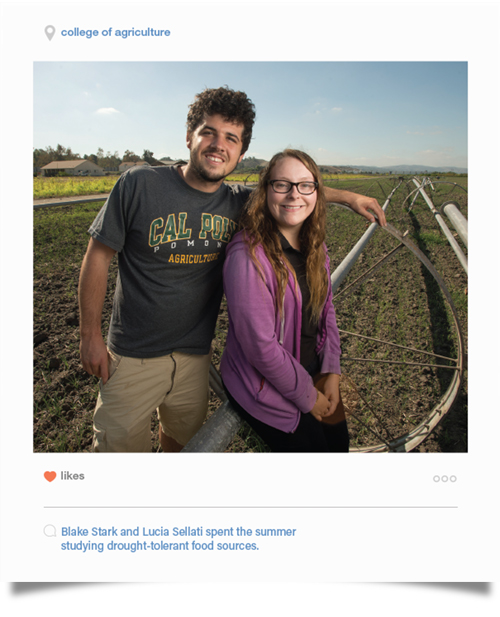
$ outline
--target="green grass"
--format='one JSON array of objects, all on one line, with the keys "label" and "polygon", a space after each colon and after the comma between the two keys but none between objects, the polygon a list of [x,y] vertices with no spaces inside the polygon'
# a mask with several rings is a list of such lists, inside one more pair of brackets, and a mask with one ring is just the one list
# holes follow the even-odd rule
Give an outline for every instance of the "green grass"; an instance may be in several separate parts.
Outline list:
[{"label": "green grass", "polygon": [[423,243],[428,246],[431,245],[435,245],[446,246],[448,243],[446,237],[437,231],[429,231],[427,232],[416,233],[412,234],[412,238],[417,245]]},{"label": "green grass", "polygon": [[62,269],[67,271],[76,265],[80,266],[89,238],[87,231],[103,203],[99,202],[91,204],[86,204],[75,207],[56,207],[39,209],[34,211],[34,256],[35,280],[40,274]]}]

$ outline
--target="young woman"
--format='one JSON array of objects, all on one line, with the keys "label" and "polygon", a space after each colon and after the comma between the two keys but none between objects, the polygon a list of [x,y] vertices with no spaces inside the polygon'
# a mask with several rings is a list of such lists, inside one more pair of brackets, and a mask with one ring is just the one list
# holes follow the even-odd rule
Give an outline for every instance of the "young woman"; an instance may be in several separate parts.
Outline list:
[{"label": "young woman", "polygon": [[340,344],[331,292],[328,257],[325,244],[326,208],[321,175],[314,161],[305,153],[295,150],[286,150],[274,156],[263,172],[241,221],[242,230],[236,234],[228,246],[224,268],[224,288],[228,304],[229,330],[220,370],[231,404],[275,452],[329,452],[348,451],[349,439],[339,391],[340,367]]}]

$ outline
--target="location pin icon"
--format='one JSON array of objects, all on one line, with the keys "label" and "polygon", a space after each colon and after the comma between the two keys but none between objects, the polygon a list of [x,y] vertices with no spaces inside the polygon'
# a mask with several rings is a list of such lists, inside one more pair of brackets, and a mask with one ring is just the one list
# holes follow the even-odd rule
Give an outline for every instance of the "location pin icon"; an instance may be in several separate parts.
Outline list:
[{"label": "location pin icon", "polygon": [[55,29],[54,26],[50,25],[47,25],[45,29],[45,33],[50,42],[51,41],[55,33]]}]

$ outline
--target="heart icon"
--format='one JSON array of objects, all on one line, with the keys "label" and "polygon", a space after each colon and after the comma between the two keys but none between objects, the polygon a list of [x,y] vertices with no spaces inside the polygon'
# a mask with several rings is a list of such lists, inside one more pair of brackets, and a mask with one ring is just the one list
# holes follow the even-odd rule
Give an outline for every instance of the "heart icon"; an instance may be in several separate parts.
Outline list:
[{"label": "heart icon", "polygon": [[49,482],[52,482],[56,477],[57,476],[56,472],[52,471],[46,471],[44,474],[45,479]]}]

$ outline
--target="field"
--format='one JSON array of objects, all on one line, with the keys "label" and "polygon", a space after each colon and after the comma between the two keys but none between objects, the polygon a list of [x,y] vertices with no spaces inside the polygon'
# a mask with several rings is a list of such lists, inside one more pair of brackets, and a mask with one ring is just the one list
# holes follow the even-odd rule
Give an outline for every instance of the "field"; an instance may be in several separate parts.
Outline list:
[{"label": "field", "polygon": [[[259,177],[258,173],[249,172],[247,173],[235,173],[227,176],[226,180],[229,182],[254,183],[258,182]],[[357,181],[361,179],[366,179],[370,176],[359,174],[323,174],[323,180],[336,182],[341,181]]]},{"label": "field", "polygon": [[[385,231],[378,229],[334,300],[340,329],[372,338],[342,334],[343,397],[348,411],[352,447],[364,447],[391,440],[410,431],[424,421],[448,387],[455,369],[441,368],[454,363],[435,357],[457,358],[458,339],[449,308],[435,280],[406,247],[355,287],[347,286],[400,242]],[[92,417],[98,386],[97,379],[86,374],[79,364],[77,285],[81,262],[88,240],[87,230],[102,204],[39,208],[34,211],[34,450],[38,452],[90,452],[92,433]],[[430,260],[444,280],[458,312],[466,350],[467,346],[467,277],[423,200],[419,197],[411,208],[413,184],[405,177],[388,207],[387,219],[396,229],[406,233]],[[467,452],[467,383],[465,370],[463,383],[454,405],[432,433],[416,450],[423,452]],[[339,207],[331,206],[328,215],[327,238],[332,268],[336,268],[367,227],[364,220]],[[398,182],[397,178],[336,178],[332,186],[375,196],[382,204]],[[454,178],[445,184],[442,178],[427,190],[437,207],[449,199],[457,200],[465,217],[467,213],[467,178]],[[265,446],[247,428],[243,428],[228,449],[233,452],[265,451]],[[215,364],[219,361],[223,347],[227,322],[225,310],[222,306],[214,340]],[[103,331],[107,330],[116,271],[115,260],[110,271],[108,293],[104,308]],[[380,339],[435,354],[423,357],[406,349],[391,347],[371,339]],[[152,449],[158,451],[157,422],[152,415]],[[220,401],[212,394],[211,411],[219,407]]]},{"label": "field", "polygon": [[43,199],[59,197],[65,197],[109,193],[118,179],[118,175],[91,178],[73,177],[38,177],[34,178],[33,195],[34,199]]}]

